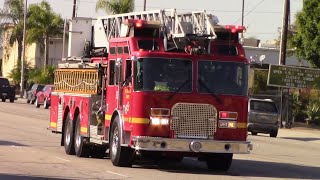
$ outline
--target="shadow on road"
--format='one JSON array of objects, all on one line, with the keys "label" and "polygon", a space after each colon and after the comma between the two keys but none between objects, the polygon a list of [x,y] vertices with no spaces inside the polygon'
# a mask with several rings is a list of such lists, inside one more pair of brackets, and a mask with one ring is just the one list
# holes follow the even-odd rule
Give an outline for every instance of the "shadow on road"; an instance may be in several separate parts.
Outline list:
[{"label": "shadow on road", "polygon": [[27,145],[22,144],[14,142],[8,141],[4,141],[0,140],[0,146],[27,146]]},{"label": "shadow on road", "polygon": [[305,142],[311,141],[315,141],[320,140],[320,138],[316,138],[302,137],[280,137],[283,139],[297,140],[302,141],[307,141]]},{"label": "shadow on road", "polygon": [[269,162],[249,160],[240,160],[234,159],[232,166],[228,172],[216,172],[208,170],[206,166],[206,163],[195,160],[197,159],[185,158],[182,163],[164,161],[159,164],[145,163],[140,163],[133,167],[134,168],[153,169],[157,169],[161,171],[176,173],[193,174],[216,175],[236,176],[247,177],[272,178],[281,178],[304,179],[320,179],[320,167],[313,167],[283,163]]},{"label": "shadow on road", "polygon": [[89,179],[94,179],[96,178],[91,178],[75,177],[48,177],[34,176],[30,176],[15,174],[1,174],[0,172],[0,179],[9,180],[44,180],[42,179],[51,180],[66,180],[64,179],[73,180],[84,179],[91,180]]},{"label": "shadow on road", "polygon": [[230,172],[230,175],[237,176],[259,177],[282,178],[307,179],[320,179],[320,168],[318,167],[314,167],[299,165],[285,163],[269,162],[249,160],[234,160],[233,163],[232,167],[229,172]]}]

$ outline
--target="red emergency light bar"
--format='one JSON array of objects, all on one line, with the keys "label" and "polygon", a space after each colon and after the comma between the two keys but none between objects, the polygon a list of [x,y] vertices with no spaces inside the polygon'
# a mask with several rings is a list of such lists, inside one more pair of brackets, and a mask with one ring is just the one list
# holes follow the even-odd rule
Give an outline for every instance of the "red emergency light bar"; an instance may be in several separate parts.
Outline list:
[{"label": "red emergency light bar", "polygon": [[230,29],[232,33],[242,32],[246,30],[247,29],[243,26],[228,25],[225,26],[226,29]]},{"label": "red emergency light bar", "polygon": [[142,26],[151,27],[160,27],[160,21],[149,21],[138,19],[128,19],[123,23],[128,24],[130,24],[132,27],[133,25],[137,28],[141,28]]}]

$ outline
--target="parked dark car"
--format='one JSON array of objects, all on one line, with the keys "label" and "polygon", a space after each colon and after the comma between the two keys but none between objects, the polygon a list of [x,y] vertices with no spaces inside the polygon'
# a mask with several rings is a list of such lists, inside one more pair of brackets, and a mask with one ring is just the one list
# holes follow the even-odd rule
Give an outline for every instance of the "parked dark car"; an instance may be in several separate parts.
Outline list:
[{"label": "parked dark car", "polygon": [[44,108],[47,109],[49,108],[51,101],[51,93],[54,89],[54,85],[45,85],[45,87],[40,91],[36,94],[36,98],[35,105],[38,109],[42,104]]},{"label": "parked dark car", "polygon": [[270,137],[277,137],[279,125],[279,113],[275,104],[273,100],[267,99],[257,99],[251,98],[249,101],[249,117],[248,130],[252,135],[256,135],[259,133],[263,133],[270,134]]},{"label": "parked dark car", "polygon": [[15,99],[15,87],[10,85],[10,84],[7,78],[0,77],[0,97],[3,103],[4,102],[7,100],[5,99],[9,99],[11,103],[13,103]]},{"label": "parked dark car", "polygon": [[36,100],[36,94],[44,88],[44,85],[40,84],[33,84],[33,85],[29,91],[27,91],[27,103],[29,103],[34,104]]}]

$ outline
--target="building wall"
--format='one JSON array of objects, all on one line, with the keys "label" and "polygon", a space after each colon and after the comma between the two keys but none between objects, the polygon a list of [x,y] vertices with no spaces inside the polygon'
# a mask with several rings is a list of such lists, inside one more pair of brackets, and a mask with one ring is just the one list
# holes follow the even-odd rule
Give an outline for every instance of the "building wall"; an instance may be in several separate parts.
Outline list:
[{"label": "building wall", "polygon": [[[9,43],[9,39],[11,32],[10,28],[8,31],[4,32],[3,44],[2,67],[2,76],[7,77],[8,77],[10,73],[18,63],[18,45],[19,44],[15,43],[11,47]],[[38,68],[42,68],[43,66],[44,60],[44,56],[41,52],[40,49],[42,48],[39,44],[35,43],[31,44],[27,44],[26,47],[26,60],[27,64],[31,67]],[[61,60],[62,56],[63,42],[62,38],[52,38],[49,42],[49,56],[48,65],[58,66],[57,65],[60,60]],[[67,53],[68,47],[68,41],[66,38],[65,48],[65,52]]]},{"label": "building wall", "polygon": [[[244,47],[245,49],[246,56],[249,60],[251,56],[252,57],[257,60],[255,62],[257,63],[270,64],[279,64],[279,49],[277,48],[270,48],[254,47],[250,47],[246,46]],[[287,56],[286,59],[286,65],[303,66],[310,67],[310,65],[307,61],[303,60],[299,61],[299,60],[297,57],[293,56]],[[265,59],[261,62],[260,63],[259,58],[261,55],[265,55]]]}]

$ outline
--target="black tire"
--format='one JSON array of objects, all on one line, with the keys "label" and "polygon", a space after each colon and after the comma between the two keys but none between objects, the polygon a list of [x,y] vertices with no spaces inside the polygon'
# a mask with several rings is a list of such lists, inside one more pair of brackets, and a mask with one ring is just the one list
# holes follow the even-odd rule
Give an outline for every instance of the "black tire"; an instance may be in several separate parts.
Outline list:
[{"label": "black tire", "polygon": [[127,147],[121,147],[121,142],[120,144],[121,136],[119,120],[119,117],[117,116],[112,124],[111,128],[110,145],[110,158],[114,166],[126,167],[130,167],[132,166],[133,152],[134,152],[131,148]]},{"label": "black tire", "polygon": [[80,134],[80,128],[81,128],[80,124],[80,120],[79,115],[77,117],[75,129],[74,141],[74,145],[75,153],[78,157],[88,157],[90,152],[89,145],[88,146],[85,142],[85,140]]},{"label": "black tire", "polygon": [[45,108],[43,109],[48,109],[49,107],[49,105],[46,98],[44,101],[43,107]]},{"label": "black tire", "polygon": [[233,154],[229,153],[231,154],[225,153],[227,154],[222,154],[216,153],[218,154],[209,154],[206,161],[208,169],[215,171],[228,171],[232,163]]},{"label": "black tire", "polygon": [[38,104],[38,99],[36,97],[35,104],[36,108],[39,108],[40,106],[39,102]]},{"label": "black tire", "polygon": [[3,103],[4,102],[7,100],[4,98],[1,99]]},{"label": "black tire", "polygon": [[36,100],[36,99],[32,100],[31,99],[31,104],[34,104]]},{"label": "black tire", "polygon": [[258,135],[258,133],[256,132],[251,132],[252,135]]},{"label": "black tire", "polygon": [[64,145],[66,154],[70,155],[74,155],[75,154],[74,141],[74,127],[73,122],[70,118],[69,114],[68,114],[65,121],[66,121],[65,128],[63,135]]},{"label": "black tire", "polygon": [[278,130],[274,130],[270,132],[270,137],[276,138],[278,133]]},{"label": "black tire", "polygon": [[31,100],[27,99],[27,103],[30,103],[30,101]]}]

